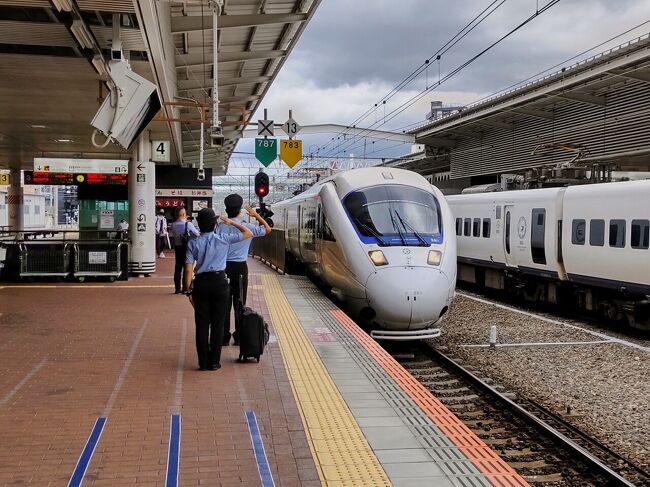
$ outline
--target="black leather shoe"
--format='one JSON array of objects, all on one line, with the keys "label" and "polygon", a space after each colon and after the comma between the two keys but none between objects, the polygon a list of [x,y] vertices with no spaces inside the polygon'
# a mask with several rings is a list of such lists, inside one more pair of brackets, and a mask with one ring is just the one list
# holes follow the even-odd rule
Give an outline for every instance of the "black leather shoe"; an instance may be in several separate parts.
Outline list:
[{"label": "black leather shoe", "polygon": [[213,364],[209,370],[218,370],[222,367],[221,366],[220,364]]},{"label": "black leather shoe", "polygon": [[175,294],[183,294],[183,291],[179,290],[177,290],[176,289]]}]

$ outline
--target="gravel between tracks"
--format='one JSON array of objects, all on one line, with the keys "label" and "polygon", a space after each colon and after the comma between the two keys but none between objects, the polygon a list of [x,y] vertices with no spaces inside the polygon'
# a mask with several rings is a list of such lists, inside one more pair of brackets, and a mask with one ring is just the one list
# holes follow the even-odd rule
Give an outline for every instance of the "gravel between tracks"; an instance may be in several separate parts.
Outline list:
[{"label": "gravel between tracks", "polygon": [[488,377],[510,390],[537,401],[554,411],[564,412],[569,405],[572,411],[572,422],[613,449],[646,469],[650,469],[650,353],[615,343],[484,348],[466,348],[461,345],[486,344],[490,326],[497,325],[499,343],[555,342],[582,342],[600,340],[591,334],[551,323],[458,295],[442,325],[442,336],[432,342],[439,347],[447,347],[455,357],[463,357],[466,365],[471,365],[484,377]]}]

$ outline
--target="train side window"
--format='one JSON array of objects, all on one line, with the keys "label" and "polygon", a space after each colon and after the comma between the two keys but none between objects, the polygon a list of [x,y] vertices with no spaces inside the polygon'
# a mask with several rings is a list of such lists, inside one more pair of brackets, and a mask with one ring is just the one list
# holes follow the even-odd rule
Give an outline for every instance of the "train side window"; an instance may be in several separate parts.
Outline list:
[{"label": "train side window", "polygon": [[472,233],[473,237],[480,237],[480,230],[481,220],[477,218],[473,219]]},{"label": "train side window", "polygon": [[612,247],[622,248],[625,247],[625,220],[610,220],[609,229],[609,246]]},{"label": "train side window", "polygon": [[585,219],[574,219],[572,222],[572,244],[577,245],[584,245],[585,241],[586,223]]},{"label": "train side window", "polygon": [[597,219],[595,220],[590,220],[589,244],[592,246],[604,246],[605,221],[601,219]]},{"label": "train side window", "polygon": [[648,249],[650,242],[650,220],[632,220],[631,231],[631,247],[634,249]]},{"label": "train side window", "polygon": [[470,236],[471,234],[471,219],[467,218],[465,219],[464,220],[464,236]]},{"label": "train side window", "polygon": [[534,263],[542,264],[546,264],[545,249],[545,222],[546,210],[544,209],[536,208],[532,210],[531,246],[531,255]]},{"label": "train side window", "polygon": [[462,226],[463,226],[461,218],[456,218],[456,234],[457,236],[461,236],[462,234]]},{"label": "train side window", "polygon": [[510,226],[511,220],[511,215],[509,211],[506,211],[505,226],[505,248],[507,253],[510,254],[510,234],[511,224]]},{"label": "train side window", "polygon": [[496,206],[496,213],[495,218],[498,220],[502,219],[501,218],[501,214],[502,210],[501,206]]},{"label": "train side window", "polygon": [[491,229],[491,219],[487,218],[489,219],[483,219],[482,224],[482,235],[485,239],[490,237]]}]

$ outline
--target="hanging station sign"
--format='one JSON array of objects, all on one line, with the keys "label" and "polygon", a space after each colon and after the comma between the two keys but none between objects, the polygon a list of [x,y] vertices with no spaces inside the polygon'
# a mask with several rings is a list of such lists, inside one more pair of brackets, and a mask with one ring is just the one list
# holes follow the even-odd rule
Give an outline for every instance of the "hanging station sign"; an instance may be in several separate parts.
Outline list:
[{"label": "hanging station sign", "polygon": [[128,174],[128,160],[90,159],[47,158],[34,158],[34,172],[41,172],[76,173],[96,173],[119,174]]}]

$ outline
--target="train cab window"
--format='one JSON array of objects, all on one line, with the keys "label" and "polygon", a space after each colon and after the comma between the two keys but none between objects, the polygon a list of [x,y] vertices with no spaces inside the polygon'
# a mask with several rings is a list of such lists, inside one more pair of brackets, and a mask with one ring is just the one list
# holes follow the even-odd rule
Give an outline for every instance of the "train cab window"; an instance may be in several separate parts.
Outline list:
[{"label": "train cab window", "polygon": [[474,220],[473,218],[472,232],[472,236],[475,237],[480,237],[480,230],[481,220],[477,218],[475,218]]},{"label": "train cab window", "polygon": [[625,220],[610,220],[609,229],[609,246],[621,248],[625,247]]},{"label": "train cab window", "polygon": [[542,264],[546,264],[545,249],[545,237],[546,209],[536,208],[532,210],[531,241],[531,255],[534,263]]},{"label": "train cab window", "polygon": [[585,241],[586,225],[586,221],[583,219],[574,219],[572,222],[572,244],[577,245],[584,245]]},{"label": "train cab window", "polygon": [[467,218],[465,219],[464,220],[464,236],[471,236],[471,219]]},{"label": "train cab window", "polygon": [[482,235],[485,239],[490,237],[491,229],[491,219],[483,219],[482,224]]},{"label": "train cab window", "polygon": [[634,249],[648,249],[650,241],[650,220],[632,220],[631,229],[631,247]]},{"label": "train cab window", "polygon": [[589,244],[592,246],[604,246],[605,221],[600,219],[596,220],[590,220]]},{"label": "train cab window", "polygon": [[463,226],[461,218],[456,218],[456,234],[457,236],[461,236],[462,234],[462,226]]}]

